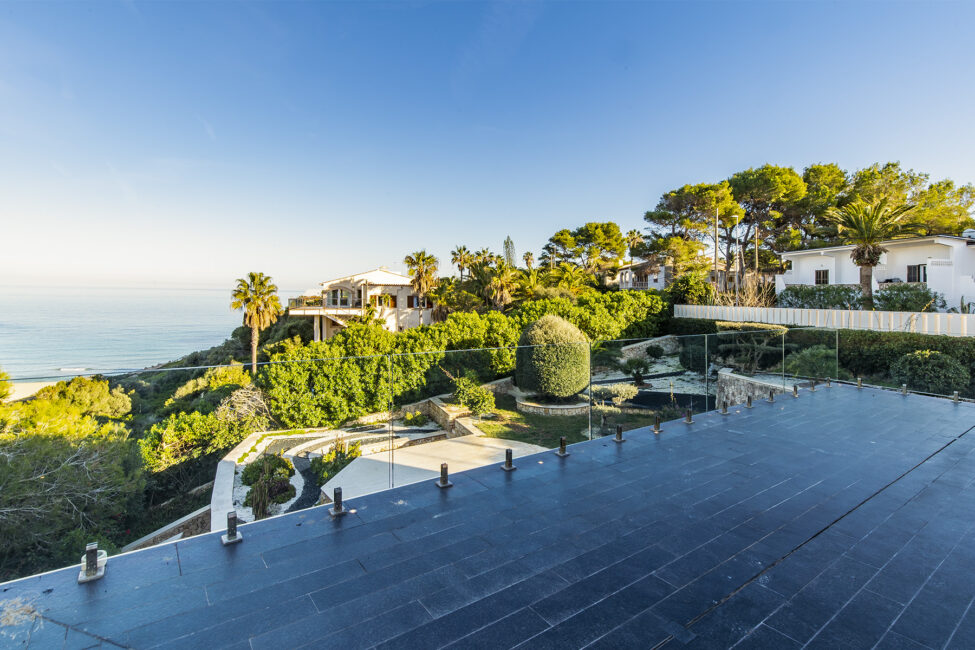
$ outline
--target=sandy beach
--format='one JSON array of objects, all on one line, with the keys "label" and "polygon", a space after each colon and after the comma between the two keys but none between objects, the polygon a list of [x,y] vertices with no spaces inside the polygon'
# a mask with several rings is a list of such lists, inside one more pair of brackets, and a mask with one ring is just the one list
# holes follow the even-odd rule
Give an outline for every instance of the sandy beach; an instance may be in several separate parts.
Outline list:
[{"label": "sandy beach", "polygon": [[56,381],[38,381],[34,382],[13,382],[13,392],[7,401],[14,401],[26,398],[33,395],[42,388],[57,383]]}]

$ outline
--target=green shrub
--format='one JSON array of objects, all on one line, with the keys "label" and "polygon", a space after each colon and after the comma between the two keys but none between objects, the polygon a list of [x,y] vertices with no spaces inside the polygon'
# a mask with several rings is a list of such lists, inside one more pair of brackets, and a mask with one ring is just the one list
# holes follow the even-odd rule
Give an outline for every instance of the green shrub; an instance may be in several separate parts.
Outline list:
[{"label": "green shrub", "polygon": [[428,418],[420,411],[410,412],[408,411],[404,413],[403,419],[405,426],[414,426],[419,427],[424,425],[428,422]]},{"label": "green shrub", "polygon": [[912,390],[943,395],[947,395],[956,390],[964,391],[968,388],[971,378],[969,370],[958,361],[943,353],[929,350],[920,350],[903,356],[891,366],[891,375],[894,380],[902,384],[906,384]]},{"label": "green shrub", "polygon": [[703,337],[694,337],[699,340],[681,342],[678,358],[681,365],[685,370],[702,373],[705,372],[706,362],[706,357],[705,348],[703,344]]},{"label": "green shrub", "polygon": [[289,460],[274,454],[264,454],[254,461],[245,466],[242,472],[241,479],[243,484],[248,486],[252,485],[263,475],[287,479],[294,475],[295,471],[293,465]]},{"label": "green shrub", "polygon": [[893,364],[905,355],[920,350],[939,351],[956,360],[967,368],[975,367],[975,337],[954,337],[942,335],[932,335],[903,332],[880,332],[864,330],[838,330],[840,365],[856,376],[886,376]]},{"label": "green shrub", "polygon": [[715,297],[715,291],[713,286],[702,274],[686,273],[675,278],[665,291],[671,305],[683,304],[696,305],[711,304]]},{"label": "green shrub", "polygon": [[516,382],[519,388],[550,398],[566,398],[577,394],[588,385],[590,368],[589,344],[585,335],[572,324],[557,316],[547,315],[530,324],[522,334],[516,354]]},{"label": "green shrub", "polygon": [[454,383],[454,396],[459,403],[470,411],[474,416],[479,416],[492,411],[495,407],[494,393],[487,389],[479,385],[476,381],[469,377],[458,377]]},{"label": "green shrub", "polygon": [[602,403],[608,400],[612,401],[617,407],[621,406],[623,402],[633,399],[638,394],[639,390],[635,385],[626,383],[617,383],[608,385],[594,385],[592,388],[592,398]]},{"label": "green shrub", "polygon": [[648,370],[649,366],[646,360],[637,358],[630,358],[620,362],[618,366],[619,370],[625,374],[633,378],[635,384],[639,385],[644,383],[644,376]]},{"label": "green shrub", "polygon": [[172,414],[168,419],[153,425],[139,442],[146,467],[152,471],[157,472],[186,461],[229,450],[251,433],[266,426],[266,421],[259,417],[243,420],[222,419],[215,414],[203,414],[196,412]]},{"label": "green shrub", "polygon": [[816,345],[787,356],[785,364],[785,372],[795,377],[814,378],[824,378],[829,377],[838,378],[837,367],[837,354],[835,349],[822,345]]},{"label": "green shrub", "polygon": [[132,405],[131,397],[120,387],[109,389],[109,381],[96,377],[77,377],[68,381],[61,381],[53,385],[42,388],[35,395],[34,399],[62,402],[78,408],[82,414],[112,418],[121,418],[130,412]]},{"label": "green shrub", "polygon": [[310,469],[318,485],[322,486],[341,471],[345,467],[362,454],[359,443],[347,444],[344,440],[338,439],[331,449],[322,456],[313,458],[310,463]]},{"label": "green shrub", "polygon": [[881,311],[929,312],[933,312],[946,308],[946,303],[942,294],[931,290],[924,285],[903,283],[892,283],[884,286],[874,293],[874,309]]},{"label": "green shrub", "polygon": [[777,306],[787,308],[826,309],[860,309],[862,304],[862,291],[858,285],[793,285],[787,287],[777,295],[776,300]]},{"label": "green shrub", "polygon": [[264,480],[259,480],[254,484],[245,497],[244,506],[250,506],[256,519],[261,519],[265,518],[269,515],[270,497],[269,491],[270,487],[269,482]]},{"label": "green shrub", "polygon": [[10,396],[13,391],[13,385],[9,380],[10,376],[0,368],[0,402],[1,402]]},{"label": "green shrub", "polygon": [[648,358],[654,359],[658,359],[663,357],[665,353],[664,349],[662,346],[655,344],[650,344],[646,349],[646,354]]}]

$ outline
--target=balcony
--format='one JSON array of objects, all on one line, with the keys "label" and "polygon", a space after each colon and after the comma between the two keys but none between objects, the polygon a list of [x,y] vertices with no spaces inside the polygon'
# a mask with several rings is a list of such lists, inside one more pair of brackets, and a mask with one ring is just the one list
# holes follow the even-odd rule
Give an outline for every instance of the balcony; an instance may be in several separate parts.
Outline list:
[{"label": "balcony", "polygon": [[346,304],[330,304],[324,300],[322,296],[301,296],[296,298],[289,298],[288,302],[288,306],[291,310],[314,309],[339,310],[362,310],[362,303],[358,300],[351,300]]}]

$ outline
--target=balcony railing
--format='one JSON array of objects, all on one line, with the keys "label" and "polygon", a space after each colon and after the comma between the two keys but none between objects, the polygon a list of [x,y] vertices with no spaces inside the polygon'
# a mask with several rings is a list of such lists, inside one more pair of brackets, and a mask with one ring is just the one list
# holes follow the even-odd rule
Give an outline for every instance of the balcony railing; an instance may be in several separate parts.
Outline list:
[{"label": "balcony railing", "polygon": [[320,296],[303,296],[295,298],[290,298],[287,306],[291,309],[314,308],[336,309],[340,310],[347,309],[361,309],[362,305],[360,301],[351,301],[347,304],[341,305],[330,304]]},{"label": "balcony railing", "polygon": [[646,280],[641,281],[637,280],[631,281],[625,281],[620,283],[620,288],[623,290],[645,290],[650,288],[650,283]]}]

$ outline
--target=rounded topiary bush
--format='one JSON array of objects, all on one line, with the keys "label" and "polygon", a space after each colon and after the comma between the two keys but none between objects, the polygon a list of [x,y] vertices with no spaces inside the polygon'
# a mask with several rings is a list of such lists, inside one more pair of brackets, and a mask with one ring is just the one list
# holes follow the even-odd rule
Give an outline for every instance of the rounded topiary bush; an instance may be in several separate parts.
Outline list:
[{"label": "rounded topiary bush", "polygon": [[546,315],[528,325],[522,334],[516,354],[516,365],[515,378],[519,388],[548,398],[563,399],[577,394],[588,386],[590,369],[590,349],[587,336],[575,326],[558,316]]},{"label": "rounded topiary bush", "polygon": [[891,365],[891,375],[897,382],[907,385],[910,390],[946,395],[956,390],[962,392],[966,390],[970,381],[970,371],[961,363],[952,357],[940,352],[928,350],[921,350],[903,355]]}]

